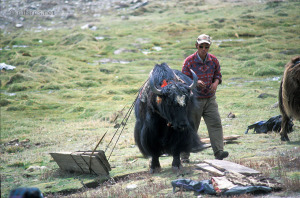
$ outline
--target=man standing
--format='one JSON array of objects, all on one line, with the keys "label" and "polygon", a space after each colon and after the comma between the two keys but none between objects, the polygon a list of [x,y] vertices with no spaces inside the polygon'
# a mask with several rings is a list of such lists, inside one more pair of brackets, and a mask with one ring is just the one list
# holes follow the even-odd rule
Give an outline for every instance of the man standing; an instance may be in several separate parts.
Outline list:
[{"label": "man standing", "polygon": [[[181,72],[192,78],[191,69],[196,73],[198,78],[197,87],[197,100],[192,117],[194,124],[195,129],[198,130],[202,116],[207,127],[211,143],[215,158],[221,160],[224,158],[228,157],[229,153],[223,150],[224,145],[223,142],[223,132],[220,115],[218,109],[218,105],[216,101],[215,93],[219,84],[221,84],[222,80],[222,76],[220,71],[220,67],[218,59],[213,55],[208,53],[211,43],[210,36],[205,34],[200,34],[195,44],[197,51],[193,54],[187,57],[184,62]],[[181,158],[183,162],[189,162],[189,153],[182,153]],[[193,151],[198,151],[203,148],[194,148]]]}]

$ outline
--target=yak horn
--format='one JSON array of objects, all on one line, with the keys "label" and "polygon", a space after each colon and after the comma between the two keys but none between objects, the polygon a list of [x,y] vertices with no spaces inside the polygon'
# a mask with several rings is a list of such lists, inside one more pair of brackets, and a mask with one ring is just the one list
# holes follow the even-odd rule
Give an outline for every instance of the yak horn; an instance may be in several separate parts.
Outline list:
[{"label": "yak horn", "polygon": [[155,86],[152,74],[151,72],[150,76],[149,80],[150,78],[150,87],[153,93],[158,94],[156,95],[161,95],[162,93],[162,91]]},{"label": "yak horn", "polygon": [[196,86],[197,85],[198,77],[197,76],[193,70],[190,70],[193,76],[193,83],[189,86],[190,90],[193,90]]}]

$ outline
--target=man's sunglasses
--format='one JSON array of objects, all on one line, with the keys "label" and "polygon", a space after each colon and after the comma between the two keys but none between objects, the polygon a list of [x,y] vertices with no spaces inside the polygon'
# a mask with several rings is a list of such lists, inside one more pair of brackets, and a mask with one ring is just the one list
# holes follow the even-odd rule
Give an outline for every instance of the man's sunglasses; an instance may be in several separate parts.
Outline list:
[{"label": "man's sunglasses", "polygon": [[200,49],[206,48],[204,49],[209,49],[211,47],[207,46],[206,47],[204,46],[199,46]]}]

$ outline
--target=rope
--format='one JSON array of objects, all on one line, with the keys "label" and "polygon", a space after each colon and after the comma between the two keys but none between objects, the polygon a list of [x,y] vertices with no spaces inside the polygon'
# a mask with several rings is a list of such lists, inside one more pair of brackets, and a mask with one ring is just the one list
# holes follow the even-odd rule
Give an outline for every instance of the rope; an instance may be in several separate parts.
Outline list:
[{"label": "rope", "polygon": [[[109,146],[113,140],[119,129],[120,129],[121,125],[119,125],[119,126],[111,139],[106,148],[105,153],[109,147]],[[121,123],[123,126],[124,129],[124,124],[123,122],[129,111],[130,111],[131,114],[131,111],[132,105],[133,107],[136,101],[138,96],[137,96],[135,100],[131,106],[129,110],[124,117]],[[144,85],[148,82],[149,78],[143,83],[143,84],[139,90],[143,87],[144,87]],[[122,110],[122,111],[124,110],[126,105],[125,105]],[[136,94],[140,91],[138,91],[134,94]]]},{"label": "rope", "polygon": [[[119,140],[120,137],[127,123],[133,109],[135,105],[137,98],[138,100],[138,95],[137,95],[134,101],[131,105],[129,109],[123,119],[121,123],[118,127],[110,141],[107,146],[105,150],[105,152],[106,152],[110,145],[113,140],[118,132],[121,126],[122,124],[123,126],[123,127],[116,141],[108,158],[108,160],[109,160],[116,145]],[[89,169],[91,173],[91,158],[94,153],[105,136],[108,131],[108,129],[97,144],[92,153],[90,156],[90,162]],[[139,93],[139,92],[145,85],[149,80],[149,77],[143,84],[140,88],[135,94],[135,95]],[[125,105],[121,111],[122,113],[126,106],[126,105]],[[117,115],[114,121],[119,117],[119,115]]]},{"label": "rope", "polygon": [[[126,125],[132,111],[134,107],[136,101],[138,97],[138,95],[132,104],[129,110],[126,115],[125,115],[123,120],[122,121],[123,128],[122,129],[115,143],[114,147],[113,147],[111,152],[108,158],[108,160],[109,160],[114,149],[117,143],[118,142],[121,135]],[[118,131],[120,127],[116,130]],[[125,123],[123,122],[125,119]],[[115,135],[117,133],[116,131]]]}]

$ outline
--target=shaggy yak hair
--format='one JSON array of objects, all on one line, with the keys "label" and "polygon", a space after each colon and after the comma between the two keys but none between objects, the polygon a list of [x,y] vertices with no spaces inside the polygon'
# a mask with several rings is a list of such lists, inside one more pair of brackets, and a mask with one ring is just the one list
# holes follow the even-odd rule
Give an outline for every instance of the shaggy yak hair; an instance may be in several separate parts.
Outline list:
[{"label": "shaggy yak hair", "polygon": [[288,124],[290,119],[293,118],[299,120],[300,120],[300,56],[297,56],[293,58],[285,65],[285,69],[282,81],[281,82],[279,93],[279,107],[281,112],[282,118],[281,129],[280,133],[282,142],[283,141],[289,141],[288,135],[287,134],[291,132],[289,129]]},{"label": "shaggy yak hair", "polygon": [[193,94],[193,90],[196,86],[198,77],[196,75],[192,70],[194,80],[191,80],[189,77],[177,70],[172,69],[165,63],[156,65],[150,74],[149,81],[141,89],[135,105],[135,110],[136,122],[134,132],[135,141],[142,154],[146,157],[151,157],[150,168],[150,173],[159,172],[161,169],[159,159],[160,155],[166,154],[173,155],[172,168],[175,171],[181,169],[180,152],[190,152],[193,147],[203,145],[200,141],[191,118],[191,113],[193,110],[193,104],[196,98],[195,94]]}]

